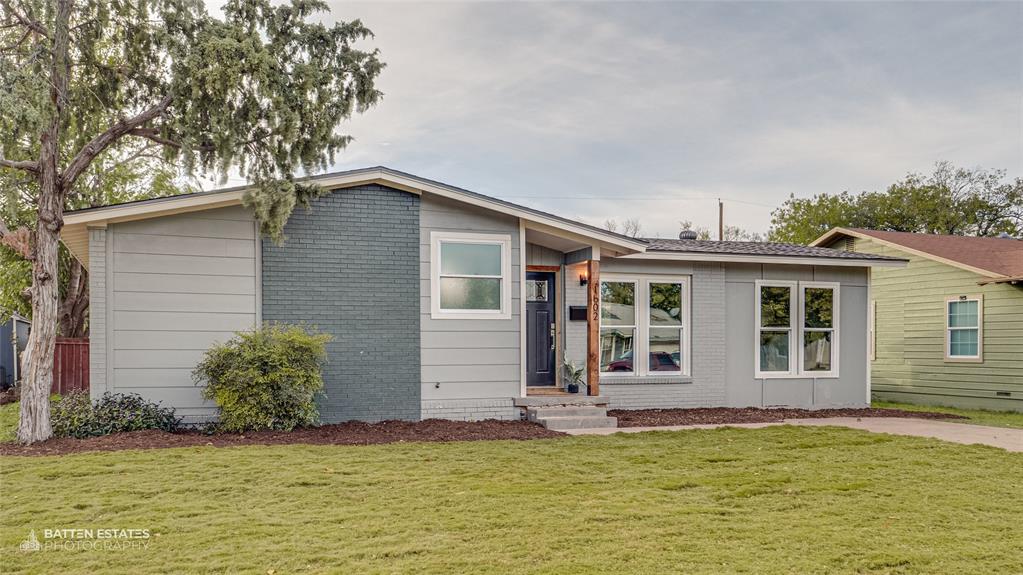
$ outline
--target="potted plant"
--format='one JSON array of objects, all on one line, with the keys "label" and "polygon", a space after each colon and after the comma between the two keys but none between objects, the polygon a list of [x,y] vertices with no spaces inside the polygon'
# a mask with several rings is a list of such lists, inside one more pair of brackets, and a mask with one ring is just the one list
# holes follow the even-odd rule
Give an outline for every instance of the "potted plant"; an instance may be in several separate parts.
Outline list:
[{"label": "potted plant", "polygon": [[585,369],[584,367],[576,367],[574,363],[570,361],[566,361],[563,366],[564,376],[567,382],[567,391],[570,393],[578,393],[580,388]]}]

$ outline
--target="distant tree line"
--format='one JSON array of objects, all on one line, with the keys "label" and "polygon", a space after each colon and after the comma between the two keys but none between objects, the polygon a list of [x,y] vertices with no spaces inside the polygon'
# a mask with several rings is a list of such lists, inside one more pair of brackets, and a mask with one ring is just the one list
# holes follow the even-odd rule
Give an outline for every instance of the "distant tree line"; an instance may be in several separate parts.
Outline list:
[{"label": "distant tree line", "polygon": [[938,162],[930,175],[911,174],[882,191],[851,193],[847,191],[837,194],[820,193],[810,198],[790,197],[783,205],[772,212],[772,226],[768,235],[770,241],[807,244],[834,227],[851,227],[890,231],[973,236],[994,236],[1004,232],[1014,237],[1023,237],[1023,178],[1007,181],[1005,171],[976,168],[959,168],[948,162]]}]

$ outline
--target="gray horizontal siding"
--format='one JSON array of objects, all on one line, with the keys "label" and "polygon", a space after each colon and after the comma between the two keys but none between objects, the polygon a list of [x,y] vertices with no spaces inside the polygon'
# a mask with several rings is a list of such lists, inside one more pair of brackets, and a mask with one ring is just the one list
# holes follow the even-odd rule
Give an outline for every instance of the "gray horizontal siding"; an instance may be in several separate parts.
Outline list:
[{"label": "gray horizontal siding", "polygon": [[111,320],[105,331],[109,353],[103,360],[107,367],[106,390],[119,393],[137,393],[149,399],[173,406],[185,418],[206,418],[215,414],[215,407],[201,398],[201,390],[192,383],[191,372],[212,343],[229,339],[235,331],[251,329],[257,321],[256,230],[252,216],[240,206],[111,225],[107,231],[110,257],[104,278],[109,284],[110,301],[104,302]]},{"label": "gray horizontal siding", "polygon": [[[838,407],[858,407],[866,404],[867,369],[866,348],[868,272],[866,268],[842,267],[745,264],[726,264],[725,269],[725,298],[727,303],[726,370],[728,405],[737,407],[754,406],[785,406],[815,408]],[[840,283],[838,378],[799,378],[755,379],[755,283],[758,278],[793,281],[824,281]]]},{"label": "gray horizontal siding", "polygon": [[[518,219],[427,195],[422,196],[420,220],[420,303],[422,400],[424,416],[462,415],[474,405],[489,405],[488,400],[520,396],[521,375],[520,366],[520,281],[521,261]],[[506,234],[511,236],[511,270],[512,298],[510,319],[432,319],[431,314],[431,270],[430,251],[431,233],[435,231],[492,234]],[[440,407],[446,400],[459,400],[453,411]],[[508,415],[512,412],[503,404],[497,413]]]}]

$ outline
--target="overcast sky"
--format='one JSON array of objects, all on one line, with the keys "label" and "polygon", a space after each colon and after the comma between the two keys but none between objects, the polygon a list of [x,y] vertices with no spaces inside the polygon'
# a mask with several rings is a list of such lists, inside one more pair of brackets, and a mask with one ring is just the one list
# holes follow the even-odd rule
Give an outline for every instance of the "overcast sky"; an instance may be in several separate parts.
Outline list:
[{"label": "overcast sky", "polygon": [[1009,170],[1011,177],[1023,174],[1023,2],[983,3],[617,3],[611,4],[353,3],[331,1],[331,19],[360,19],[374,31],[386,67],[378,83],[385,94],[382,103],[344,128],[357,139],[336,164],[342,169],[380,164],[596,224],[610,217],[640,219],[646,236],[674,237],[683,218],[716,230],[716,197],[725,199],[726,222],[764,233],[770,225],[770,211],[793,193],[802,198],[815,193],[881,189],[911,171],[928,171],[936,161]]}]

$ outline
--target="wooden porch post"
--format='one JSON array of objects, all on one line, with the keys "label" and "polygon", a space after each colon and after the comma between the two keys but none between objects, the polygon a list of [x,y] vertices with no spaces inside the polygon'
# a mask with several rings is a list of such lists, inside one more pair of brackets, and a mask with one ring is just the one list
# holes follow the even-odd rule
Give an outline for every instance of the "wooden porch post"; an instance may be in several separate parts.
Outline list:
[{"label": "wooden porch post", "polygon": [[599,261],[590,259],[587,263],[588,268],[587,301],[588,310],[587,333],[587,351],[586,372],[588,392],[588,396],[599,396],[599,378],[600,356],[599,344],[600,338],[599,330],[600,320],[600,294]]}]

